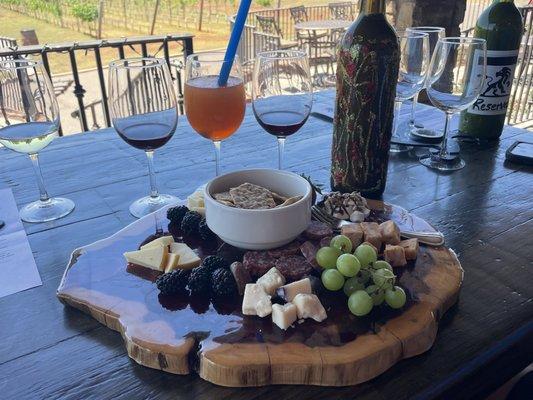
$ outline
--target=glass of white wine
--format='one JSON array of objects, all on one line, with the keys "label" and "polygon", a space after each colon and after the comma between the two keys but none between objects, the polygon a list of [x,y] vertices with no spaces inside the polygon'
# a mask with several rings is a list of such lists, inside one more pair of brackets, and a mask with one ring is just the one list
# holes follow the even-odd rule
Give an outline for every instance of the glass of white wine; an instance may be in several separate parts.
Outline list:
[{"label": "glass of white wine", "polygon": [[75,205],[71,200],[64,198],[51,198],[46,191],[39,164],[38,153],[57,137],[60,122],[58,106],[50,79],[41,62],[24,59],[10,59],[0,61],[0,143],[6,147],[19,153],[28,154],[34,167],[40,194],[40,200],[28,204],[20,210],[20,216],[23,221],[35,223],[50,221],[58,219],[67,215],[73,211]]}]

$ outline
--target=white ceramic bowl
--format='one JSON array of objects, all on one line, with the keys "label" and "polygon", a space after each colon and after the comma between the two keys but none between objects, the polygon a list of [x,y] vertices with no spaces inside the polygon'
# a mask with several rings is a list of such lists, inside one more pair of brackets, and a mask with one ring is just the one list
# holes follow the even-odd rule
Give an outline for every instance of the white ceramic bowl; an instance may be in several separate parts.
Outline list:
[{"label": "white ceramic bowl", "polygon": [[[245,249],[260,250],[276,248],[290,242],[306,229],[311,219],[312,191],[310,184],[302,177],[291,172],[268,169],[251,169],[232,172],[215,178],[206,185],[204,197],[207,223],[210,229],[224,241],[234,246]],[[226,191],[246,182],[262,186],[275,192],[288,197],[303,196],[300,200],[290,205],[278,208],[266,209],[244,209],[231,207],[221,204],[212,197],[213,194]]]}]

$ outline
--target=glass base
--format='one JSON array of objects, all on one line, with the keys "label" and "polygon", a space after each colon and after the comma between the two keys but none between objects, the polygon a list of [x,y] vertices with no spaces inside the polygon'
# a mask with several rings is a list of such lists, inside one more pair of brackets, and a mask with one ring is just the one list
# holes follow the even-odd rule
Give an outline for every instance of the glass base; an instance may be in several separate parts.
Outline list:
[{"label": "glass base", "polygon": [[137,218],[140,218],[153,212],[167,205],[176,203],[178,200],[178,198],[172,195],[164,194],[160,194],[156,197],[147,196],[137,200],[130,205],[129,210],[132,215]]},{"label": "glass base", "polygon": [[390,153],[396,153],[396,154],[400,153],[404,153],[408,152],[414,148],[411,146],[395,144],[391,144],[390,147]]},{"label": "glass base", "polygon": [[33,223],[39,223],[51,221],[59,219],[69,214],[74,210],[75,206],[74,202],[65,198],[51,198],[46,201],[41,201],[41,200],[33,202],[23,207],[20,211],[20,216],[23,221]]},{"label": "glass base", "polygon": [[465,165],[465,161],[458,156],[452,156],[447,159],[442,158],[437,155],[428,154],[423,156],[419,158],[420,163],[425,166],[429,168],[434,169],[441,171],[454,171],[462,169]]}]

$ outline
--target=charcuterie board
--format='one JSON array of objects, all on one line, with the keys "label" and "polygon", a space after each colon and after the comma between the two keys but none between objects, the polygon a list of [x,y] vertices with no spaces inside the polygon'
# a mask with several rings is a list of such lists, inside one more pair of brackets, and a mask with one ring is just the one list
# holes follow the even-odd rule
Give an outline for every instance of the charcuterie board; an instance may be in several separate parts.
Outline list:
[{"label": "charcuterie board", "polygon": [[[154,214],[137,221],[110,237],[74,251],[57,292],[61,301],[90,315],[106,326],[122,334],[129,356],[141,365],[176,374],[198,373],[201,378],[222,386],[257,386],[273,384],[303,384],[333,386],[353,385],[372,379],[403,359],[418,355],[428,350],[436,339],[439,319],[456,302],[463,277],[463,270],[454,252],[444,246],[434,247],[421,246],[416,262],[404,268],[398,277],[398,282],[408,293],[409,301],[403,309],[379,312],[360,318],[345,312],[346,305],[326,296],[324,304],[329,316],[322,324],[309,319],[284,332],[268,320],[242,314],[239,301],[212,302],[207,299],[180,296],[166,297],[160,294],[152,282],[128,271],[122,254],[138,245],[154,232]],[[374,218],[393,219],[403,231],[434,231],[428,223],[402,208],[377,201],[368,201]],[[218,246],[199,247],[190,243],[201,256],[216,253]],[[163,220],[165,209],[158,213]]]}]

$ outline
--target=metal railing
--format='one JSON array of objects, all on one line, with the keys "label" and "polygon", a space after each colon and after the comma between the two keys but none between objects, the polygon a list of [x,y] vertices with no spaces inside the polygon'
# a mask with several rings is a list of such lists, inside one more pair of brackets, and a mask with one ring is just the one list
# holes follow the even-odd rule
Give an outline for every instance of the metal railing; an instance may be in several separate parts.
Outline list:
[{"label": "metal railing", "polygon": [[[53,72],[50,66],[49,55],[62,53],[68,55],[70,70],[74,83],[73,93],[76,98],[77,110],[70,114],[78,118],[81,131],[90,131],[87,115],[88,109],[93,120],[90,128],[97,128],[101,126],[95,119],[98,114],[95,110],[95,103],[101,105],[101,112],[103,119],[103,125],[107,127],[111,126],[111,121],[107,99],[106,78],[104,74],[104,66],[102,62],[102,49],[110,48],[116,50],[116,58],[125,58],[125,49],[133,50],[138,57],[163,56],[171,68],[172,77],[176,84],[180,113],[183,113],[183,90],[180,69],[175,64],[171,64],[171,56],[170,45],[177,45],[179,49],[178,60],[183,62],[186,56],[193,53],[193,35],[187,34],[171,34],[163,36],[153,36],[90,41],[16,47],[0,49],[0,59],[4,57],[17,58],[28,57],[40,57],[48,74],[53,77]],[[77,58],[79,52],[88,53],[92,52],[96,66],[97,83],[99,87],[100,97],[97,101],[86,105],[84,99],[86,91],[81,82]],[[155,45],[158,49],[149,55],[148,45]],[[60,129],[60,136],[64,131]]]}]

